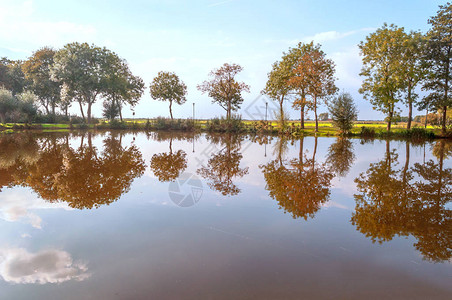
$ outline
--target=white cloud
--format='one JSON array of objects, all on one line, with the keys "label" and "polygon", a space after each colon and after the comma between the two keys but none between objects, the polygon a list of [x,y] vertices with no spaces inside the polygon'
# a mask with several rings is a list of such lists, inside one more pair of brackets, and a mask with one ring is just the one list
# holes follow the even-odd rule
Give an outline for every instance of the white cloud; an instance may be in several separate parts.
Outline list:
[{"label": "white cloud", "polygon": [[87,279],[90,275],[87,271],[88,269],[85,263],[78,262],[74,262],[68,252],[54,249],[45,250],[35,253],[31,253],[23,248],[6,248],[0,250],[0,275],[6,282],[20,284],[34,284],[59,283],[71,280],[81,281]]}]

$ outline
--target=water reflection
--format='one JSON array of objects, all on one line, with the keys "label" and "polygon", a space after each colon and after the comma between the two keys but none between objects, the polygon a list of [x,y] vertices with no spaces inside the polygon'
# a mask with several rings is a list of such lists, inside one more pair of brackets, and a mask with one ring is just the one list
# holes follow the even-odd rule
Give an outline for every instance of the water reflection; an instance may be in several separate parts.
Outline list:
[{"label": "water reflection", "polygon": [[1,185],[10,187],[16,185],[31,187],[42,199],[52,202],[65,201],[70,207],[80,209],[98,207],[102,205],[109,204],[119,199],[122,194],[128,191],[133,180],[143,174],[145,169],[145,164],[141,153],[134,144],[127,147],[122,146],[122,134],[112,134],[103,140],[103,151],[99,151],[92,143],[93,133],[89,133],[80,135],[80,145],[74,148],[69,145],[69,135],[54,135],[42,136],[38,139],[27,134],[19,134],[1,139],[1,143],[6,145],[1,148],[0,158],[2,171]]},{"label": "water reflection", "polygon": [[[225,196],[235,196],[242,192],[250,198],[255,195],[250,190],[242,188],[250,177],[258,188],[285,212],[294,218],[307,220],[315,217],[321,208],[330,200],[333,188],[341,188],[341,184],[348,185],[354,196],[349,197],[356,209],[345,219],[351,221],[356,229],[375,243],[383,243],[393,240],[395,236],[414,237],[414,246],[427,260],[438,262],[450,260],[452,256],[451,243],[452,214],[449,205],[452,198],[452,169],[444,164],[446,159],[452,155],[452,144],[443,140],[434,142],[431,148],[432,159],[413,160],[412,149],[416,146],[408,142],[383,141],[383,157],[377,162],[356,165],[355,161],[366,154],[354,140],[339,138],[335,140],[312,137],[298,140],[291,140],[285,137],[249,137],[227,134],[206,134],[199,147],[212,150],[190,154],[193,145],[174,142],[196,142],[198,136],[169,132],[158,132],[147,135],[148,139],[163,144],[163,152],[155,151],[150,157],[150,169],[160,182],[173,182],[187,170],[195,172],[203,178],[211,189]],[[24,200],[28,195],[7,194],[13,189],[5,191],[6,187],[29,187],[49,205],[80,209],[97,207],[114,202],[130,190],[133,181],[144,174],[146,167],[142,153],[136,144],[123,142],[124,134],[119,132],[101,134],[83,133],[20,134],[8,135],[0,137],[0,191],[3,197],[0,207],[3,219],[10,221],[22,219],[36,228],[41,228],[41,218],[32,212],[30,208],[42,207],[42,204]],[[25,258],[34,256],[23,249],[15,252],[3,251],[5,257],[17,257],[10,253],[22,253]],[[244,155],[260,167],[254,171],[253,165],[243,166]],[[248,150],[251,143],[255,150],[262,150],[260,156]],[[13,278],[16,273],[8,272],[1,275],[5,278]],[[28,269],[14,260],[14,266],[19,265],[21,270]],[[29,280],[38,282],[42,279],[16,279],[25,282]],[[267,144],[274,148],[267,156]],[[335,183],[334,177],[341,178],[341,183]],[[207,159],[199,160],[199,155],[206,155]],[[165,186],[165,197],[169,189]],[[402,145],[400,150],[393,146]],[[60,253],[58,257],[66,257]]]},{"label": "water reflection", "polygon": [[385,157],[379,162],[370,164],[368,170],[355,179],[358,193],[354,196],[356,203],[356,207],[351,219],[352,224],[356,226],[359,231],[372,239],[372,241],[381,243],[392,240],[396,235],[403,236],[413,235],[417,240],[414,246],[421,252],[425,259],[433,261],[443,261],[452,258],[452,242],[451,238],[452,218],[452,211],[445,206],[452,198],[452,169],[443,167],[444,160],[450,153],[450,148],[444,140],[436,142],[433,149],[433,153],[437,158],[437,162],[430,160],[423,164],[415,163],[413,167],[409,168],[410,144],[406,142],[406,154],[405,163],[402,168],[398,168],[398,156],[395,149],[391,150],[389,139],[386,143],[386,150]]},{"label": "water reflection", "polygon": [[212,153],[208,161],[206,166],[203,166],[197,170],[197,174],[201,176],[207,181],[207,185],[212,189],[219,192],[223,195],[237,195],[241,191],[233,181],[234,178],[240,178],[248,174],[248,167],[242,168],[240,166],[240,162],[243,156],[240,152],[242,146],[243,136],[230,134],[218,135],[213,134],[207,136],[210,143],[216,145],[222,150]]},{"label": "water reflection", "polygon": [[356,158],[353,150],[353,146],[352,142],[348,139],[340,137],[341,138],[337,138],[336,142],[329,146],[328,151],[327,161],[330,167],[331,171],[333,171],[337,177],[345,177],[349,171],[354,162]]},{"label": "water reflection", "polygon": [[283,137],[276,143],[278,151],[277,159],[273,160],[266,164],[260,165],[266,181],[266,188],[269,192],[269,195],[278,202],[279,206],[286,212],[292,215],[293,218],[304,218],[306,221],[308,217],[314,218],[316,212],[320,209],[322,204],[329,200],[330,193],[330,187],[333,174],[329,169],[325,163],[316,163],[317,141],[316,137],[312,158],[308,158],[303,152],[303,139],[300,140],[300,146],[299,157],[290,160],[286,162],[283,159],[283,154],[286,148],[286,141]]},{"label": "water reflection", "polygon": [[169,152],[166,152],[155,154],[153,156],[150,163],[150,167],[154,174],[158,179],[159,181],[164,182],[173,181],[177,179],[180,175],[187,167],[187,161],[186,157],[187,155],[185,151],[179,150],[174,153],[172,147],[173,139],[184,139],[187,137],[183,135],[176,135],[171,132],[156,132],[153,137],[156,140],[160,142],[164,141],[169,142]]},{"label": "water reflection", "polygon": [[35,253],[30,252],[23,248],[5,248],[0,250],[0,275],[6,282],[18,284],[30,284],[35,283],[39,284],[54,283],[60,283],[71,280],[82,281],[90,277],[86,263],[80,262],[74,262],[70,254],[65,251],[54,249],[43,250],[39,252]]}]

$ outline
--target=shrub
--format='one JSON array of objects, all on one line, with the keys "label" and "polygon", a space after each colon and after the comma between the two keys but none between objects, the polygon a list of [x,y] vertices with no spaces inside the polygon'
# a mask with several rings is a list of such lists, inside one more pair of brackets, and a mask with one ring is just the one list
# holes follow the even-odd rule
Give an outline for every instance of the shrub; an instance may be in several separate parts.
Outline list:
[{"label": "shrub", "polygon": [[374,137],[375,135],[375,131],[374,129],[363,126],[362,125],[360,135],[363,137]]},{"label": "shrub", "polygon": [[332,121],[334,126],[338,128],[342,134],[348,134],[353,127],[354,120],[356,120],[357,116],[357,110],[355,105],[353,99],[349,93],[341,93],[339,96],[332,100],[328,107],[329,113],[330,111]]}]

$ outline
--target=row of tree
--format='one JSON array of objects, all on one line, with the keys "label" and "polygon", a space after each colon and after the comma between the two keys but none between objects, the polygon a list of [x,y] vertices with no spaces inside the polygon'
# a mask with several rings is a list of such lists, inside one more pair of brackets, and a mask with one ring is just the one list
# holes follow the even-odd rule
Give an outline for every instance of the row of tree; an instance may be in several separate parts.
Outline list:
[{"label": "row of tree", "polygon": [[[407,129],[411,128],[414,106],[422,110],[442,113],[442,131],[446,132],[447,109],[452,106],[450,83],[452,79],[452,5],[448,3],[439,9],[437,15],[429,19],[432,28],[425,34],[413,31],[406,33],[403,27],[385,25],[370,35],[359,45],[363,61],[361,74],[364,78],[360,91],[375,109],[387,115],[388,132],[397,116],[398,102],[403,103],[408,109]],[[110,50],[83,43],[69,43],[58,51],[45,47],[37,51],[26,61],[10,61],[4,58],[0,62],[0,85],[11,91],[13,96],[26,90],[32,91],[47,114],[54,114],[57,107],[67,114],[68,106],[78,102],[83,119],[90,123],[92,115],[92,105],[101,97],[104,101],[104,115],[111,119],[119,115],[122,120],[121,108],[126,104],[135,107],[144,92],[144,83],[141,78],[132,74],[126,61]],[[283,53],[282,58],[273,64],[265,87],[262,92],[279,103],[278,119],[284,129],[287,118],[283,103],[290,101],[293,108],[300,111],[301,128],[304,128],[304,116],[310,109],[314,112],[316,128],[318,132],[318,107],[324,101],[333,116],[336,105],[333,101],[338,90],[335,81],[335,64],[321,49],[321,44],[301,43]],[[242,70],[242,66],[227,63],[209,73],[210,79],[196,87],[210,97],[226,111],[226,118],[230,120],[233,112],[238,110],[243,102],[242,92],[249,92],[249,86],[243,82],[237,81],[236,77]],[[176,74],[169,72],[160,72],[150,85],[150,93],[153,99],[169,102],[170,114],[173,119],[172,103],[181,104],[186,102],[187,87]],[[357,116],[353,103],[341,117],[348,116],[350,122]],[[418,88],[421,83],[426,96],[420,98]]]},{"label": "row of tree", "polygon": [[[75,103],[79,103],[81,115],[90,124],[92,116],[92,105],[101,97],[107,102],[118,108],[119,115],[123,105],[128,104],[133,107],[139,102],[144,90],[144,83],[141,78],[132,74],[126,61],[110,50],[85,43],[70,43],[57,51],[47,46],[36,51],[25,61],[11,61],[3,58],[0,63],[0,86],[10,91],[13,96],[28,90],[35,95],[36,103],[49,115],[55,115],[57,107],[67,115],[69,107]],[[5,114],[10,113],[13,109],[1,110]],[[86,105],[86,114],[82,107]]]},{"label": "row of tree", "polygon": [[[450,2],[445,5],[441,6],[436,16],[431,17],[428,22],[431,26],[430,30],[424,35],[417,31],[405,32],[404,28],[386,24],[375,32],[371,34],[359,45],[363,59],[363,66],[361,74],[365,79],[360,90],[365,99],[369,100],[373,107],[387,115],[388,131],[396,113],[397,103],[401,102],[409,108],[407,128],[411,127],[413,105],[425,111],[427,116],[429,110],[442,113],[442,132],[446,132],[447,109],[452,106],[452,95],[450,91],[452,76],[452,6]],[[427,95],[420,98],[417,92],[418,84]]]}]

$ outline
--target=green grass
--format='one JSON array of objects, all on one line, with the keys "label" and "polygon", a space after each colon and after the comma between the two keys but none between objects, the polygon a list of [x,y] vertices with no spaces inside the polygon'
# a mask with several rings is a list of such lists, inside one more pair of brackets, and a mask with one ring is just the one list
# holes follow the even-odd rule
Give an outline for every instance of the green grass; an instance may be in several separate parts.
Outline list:
[{"label": "green grass", "polygon": [[[332,122],[326,121],[319,121],[319,130],[315,134],[315,121],[310,120],[305,122],[305,127],[302,131],[300,128],[300,121],[288,121],[286,131],[282,132],[277,121],[268,121],[269,128],[259,130],[258,121],[247,120],[243,120],[244,128],[244,132],[254,133],[282,134],[298,136],[305,135],[330,136],[335,136],[339,135],[339,131],[333,126]],[[374,132],[374,137],[412,137],[412,132],[406,130],[406,123],[399,123],[393,124],[389,136],[386,130],[387,123],[380,121],[361,121],[356,122],[351,132],[352,136],[360,136],[364,125],[370,132]],[[99,124],[84,125],[78,124],[62,124],[34,124],[30,127],[23,124],[14,124],[10,123],[4,124],[0,124],[0,132],[30,129],[50,131],[65,131],[73,129],[112,129],[109,122],[101,119]],[[146,126],[148,119],[124,119],[124,123],[116,122],[123,125],[114,127],[116,129],[139,130],[157,130],[155,120],[157,119],[149,119],[151,126]],[[441,137],[441,130],[437,127],[427,126],[427,132],[419,130],[415,134],[422,133],[429,136]],[[200,131],[204,131],[208,130],[208,120],[196,120],[195,130]],[[423,124],[413,123],[413,127],[424,128]],[[174,122],[178,122],[175,118]]]}]

